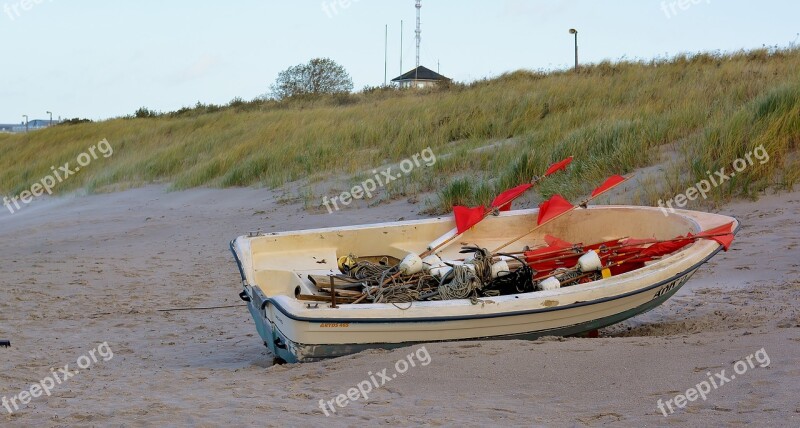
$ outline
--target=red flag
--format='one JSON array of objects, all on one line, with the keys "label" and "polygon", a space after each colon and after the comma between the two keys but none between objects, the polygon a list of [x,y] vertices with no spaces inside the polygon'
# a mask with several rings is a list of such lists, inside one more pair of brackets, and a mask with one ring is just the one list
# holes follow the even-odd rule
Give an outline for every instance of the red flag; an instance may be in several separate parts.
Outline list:
[{"label": "red flag", "polygon": [[553,195],[549,200],[545,201],[540,205],[537,224],[540,225],[552,219],[561,214],[573,209],[574,207],[571,203],[559,195]]},{"label": "red flag", "polygon": [[455,206],[453,209],[455,219],[458,233],[461,234],[468,230],[482,220],[487,212],[486,208],[482,206],[471,208],[460,206]]},{"label": "red flag", "polygon": [[609,256],[618,260],[625,259],[635,256],[642,252],[646,248],[638,246],[633,247],[625,247],[616,249],[609,253]]},{"label": "red flag", "polygon": [[573,157],[571,156],[561,161],[553,164],[552,164],[544,174],[545,177],[549,176],[561,170],[565,170],[568,165],[573,161]]},{"label": "red flag", "polygon": [[641,252],[639,256],[643,256],[636,260],[647,261],[672,253],[681,249],[695,242],[695,238],[690,235],[684,239],[679,239],[684,237],[677,237],[675,240],[671,240],[654,244]]},{"label": "red flag", "polygon": [[594,250],[598,252],[601,252],[604,248],[608,248],[615,247],[619,246],[621,241],[619,240],[612,240],[604,242],[597,244],[590,245],[586,247],[585,246],[585,251]]},{"label": "red flag", "polygon": [[547,245],[552,248],[554,247],[559,248],[572,248],[573,244],[550,235],[545,235],[544,240]]},{"label": "red flag", "polygon": [[500,194],[490,203],[493,208],[499,208],[500,211],[510,211],[512,204],[511,202],[524,193],[534,185],[529,183],[528,184],[524,184],[505,191]]},{"label": "red flag", "polygon": [[559,257],[565,254],[574,253],[571,246],[569,247],[564,247],[556,246],[554,247],[544,247],[531,250],[525,252],[525,257],[530,261],[547,259]]},{"label": "red flag", "polygon": [[610,267],[610,271],[612,276],[616,276],[641,268],[645,266],[645,262],[628,262],[623,264]]},{"label": "red flag", "polygon": [[658,241],[655,239],[649,238],[641,239],[629,238],[623,241],[622,243],[621,241],[622,245],[629,246],[636,246],[654,243]]},{"label": "red flag", "polygon": [[615,175],[606,180],[604,183],[593,191],[591,196],[594,197],[609,190],[624,181],[625,181],[625,177],[619,176],[620,175]]},{"label": "red flag", "polygon": [[543,247],[533,249],[525,252],[525,257],[530,261],[536,258],[542,259],[546,256],[551,256],[563,253],[573,248],[573,244],[559,239],[550,235],[545,235],[544,239],[547,245]]},{"label": "red flag", "polygon": [[713,237],[710,238],[712,239],[721,245],[726,252],[728,251],[734,239],[734,235],[732,234],[727,234],[729,235],[725,235]]},{"label": "red flag", "polygon": [[[725,251],[729,251],[728,250],[734,239],[734,236],[732,232],[733,228],[733,221],[727,224],[713,229],[706,230],[695,236],[695,238],[701,238],[710,239],[715,241],[722,245]],[[720,235],[718,236],[712,236],[714,235]]]},{"label": "red flag", "polygon": [[577,263],[581,255],[569,254],[571,255],[566,255],[557,259],[551,259],[538,261],[534,260],[528,260],[528,265],[537,272],[535,279],[542,279],[551,276],[553,270],[560,268],[573,268]]}]

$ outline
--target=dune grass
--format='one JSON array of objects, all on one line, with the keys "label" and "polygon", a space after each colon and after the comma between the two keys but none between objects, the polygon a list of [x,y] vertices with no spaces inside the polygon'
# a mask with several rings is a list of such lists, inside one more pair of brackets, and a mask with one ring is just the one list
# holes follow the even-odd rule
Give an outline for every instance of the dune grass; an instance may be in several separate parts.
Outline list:
[{"label": "dune grass", "polygon": [[[113,157],[98,159],[55,189],[61,193],[82,188],[94,193],[164,181],[176,189],[196,187],[264,186],[274,188],[300,179],[315,183],[334,175],[354,176],[406,158],[430,146],[438,157],[437,165],[393,183],[395,195],[435,191],[434,211],[448,211],[451,205],[487,203],[497,191],[527,181],[550,163],[570,155],[577,157],[570,171],[546,182],[540,189],[544,197],[558,192],[570,198],[584,193],[610,174],[627,173],[654,162],[655,147],[681,140],[688,160],[680,178],[665,189],[663,197],[731,162],[762,143],[772,159],[747,170],[710,195],[715,199],[749,194],[773,185],[793,187],[799,176],[795,154],[800,136],[800,50],[752,50],[731,55],[701,54],[648,62],[599,63],[574,72],[543,73],[520,71],[489,80],[426,91],[370,90],[357,94],[305,100],[236,102],[224,108],[204,106],[146,118],[128,118],[51,128],[26,134],[0,134],[0,194],[17,195],[51,172],[51,167],[74,161],[78,154],[105,138],[114,149]],[[502,141],[488,150],[478,149],[494,141]]]}]

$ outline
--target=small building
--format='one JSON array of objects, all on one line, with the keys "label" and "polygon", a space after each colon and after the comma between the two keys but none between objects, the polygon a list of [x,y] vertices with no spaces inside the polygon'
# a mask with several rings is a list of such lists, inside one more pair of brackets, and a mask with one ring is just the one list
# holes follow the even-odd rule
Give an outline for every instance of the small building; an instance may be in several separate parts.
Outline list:
[{"label": "small building", "polygon": [[55,121],[52,121],[44,119],[34,119],[29,122],[28,125],[30,129],[41,129],[46,128],[56,123]]},{"label": "small building", "polygon": [[397,83],[400,88],[426,88],[438,85],[441,83],[450,81],[450,79],[423,66],[420,66],[396,78],[391,81]]},{"label": "small building", "polygon": [[0,132],[7,133],[22,133],[27,131],[31,131],[43,129],[58,123],[57,121],[52,121],[44,119],[33,119],[35,120],[30,120],[26,126],[25,121],[18,124],[0,124]]}]

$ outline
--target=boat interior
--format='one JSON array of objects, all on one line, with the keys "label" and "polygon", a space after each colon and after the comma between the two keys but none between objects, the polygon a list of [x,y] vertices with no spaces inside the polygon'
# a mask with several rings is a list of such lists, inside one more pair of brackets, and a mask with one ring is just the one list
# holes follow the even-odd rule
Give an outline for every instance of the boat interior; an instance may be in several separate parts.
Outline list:
[{"label": "boat interior", "polygon": [[[453,228],[455,223],[449,218],[444,218],[399,222],[331,229],[323,229],[271,234],[248,238],[250,249],[246,271],[250,283],[258,286],[265,296],[320,294],[320,287],[327,287],[325,278],[341,273],[337,261],[340,257],[352,255],[377,262],[382,259],[393,266],[409,253],[421,253],[433,241]],[[540,228],[504,249],[500,252],[514,252],[544,246],[546,234],[573,243],[587,244],[625,238],[648,239],[671,239],[677,236],[698,232],[702,229],[694,219],[677,213],[668,213],[656,208],[616,206],[605,206],[576,210]],[[536,227],[538,210],[521,210],[501,213],[490,217],[462,235],[450,245],[438,253],[442,260],[463,260],[463,254],[459,254],[462,245],[474,245],[492,250]],[[336,285],[346,289],[347,284],[341,282]]]}]

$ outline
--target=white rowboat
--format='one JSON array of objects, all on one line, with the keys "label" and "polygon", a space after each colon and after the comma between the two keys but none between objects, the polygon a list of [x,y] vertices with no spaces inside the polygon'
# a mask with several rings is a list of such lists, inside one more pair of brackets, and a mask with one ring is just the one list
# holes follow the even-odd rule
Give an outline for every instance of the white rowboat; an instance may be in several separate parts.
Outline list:
[{"label": "white rowboat", "polygon": [[[240,295],[246,301],[259,333],[267,347],[279,358],[289,362],[303,362],[347,355],[371,348],[392,348],[437,341],[501,339],[530,339],[552,335],[575,335],[599,329],[655,308],[676,293],[699,267],[722,249],[714,240],[701,239],[676,252],[636,270],[593,282],[552,290],[482,298],[475,305],[470,299],[416,302],[403,304],[341,304],[334,308],[326,301],[314,303],[298,299],[299,295],[323,295],[308,276],[339,274],[337,259],[348,254],[392,256],[399,259],[410,253],[421,253],[433,240],[455,227],[451,217],[347,227],[309,230],[240,237],[231,242],[231,249],[240,271],[244,289]],[[681,210],[666,215],[658,208],[627,206],[601,206],[573,211],[563,218],[548,224],[505,250],[511,252],[542,245],[546,233],[571,242],[598,242],[625,237],[668,239],[689,233],[695,234],[732,222],[735,230],[739,225],[735,219],[723,215]],[[488,218],[460,237],[458,242],[493,248],[530,230],[537,220],[538,209],[505,212]],[[443,259],[457,259],[460,245],[453,245],[440,254]]]}]

